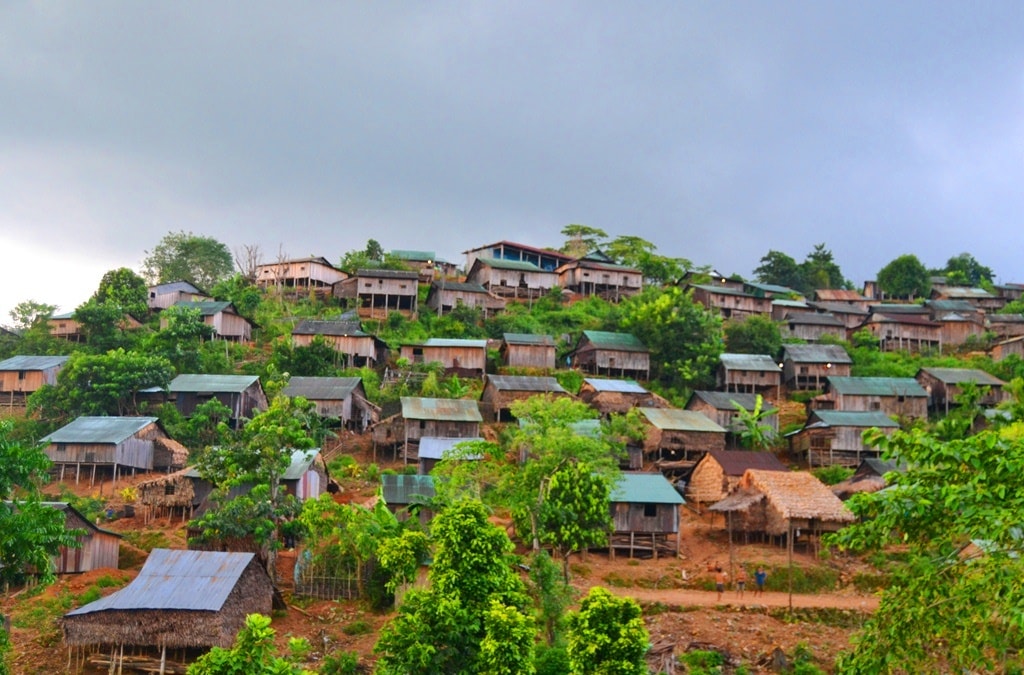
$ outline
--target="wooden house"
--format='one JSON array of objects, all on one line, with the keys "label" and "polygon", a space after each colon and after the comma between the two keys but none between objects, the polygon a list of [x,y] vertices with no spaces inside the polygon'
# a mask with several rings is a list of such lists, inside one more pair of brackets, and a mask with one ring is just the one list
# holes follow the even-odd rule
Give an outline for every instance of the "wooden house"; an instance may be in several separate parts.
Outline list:
[{"label": "wooden house", "polygon": [[624,472],[613,487],[610,496],[613,529],[609,544],[610,555],[614,558],[616,551],[626,551],[631,559],[636,555],[656,558],[660,555],[677,555],[681,549],[680,507],[685,503],[684,499],[661,473],[638,473]]},{"label": "wooden house", "polygon": [[1003,390],[1005,382],[979,369],[926,367],[918,371],[915,378],[928,394],[930,409],[941,410],[948,414],[950,407],[957,405],[955,400],[962,392],[965,384],[972,383],[988,390],[978,403],[983,406],[992,407],[1006,399],[1007,395]]},{"label": "wooden house", "polygon": [[728,392],[760,393],[770,400],[778,400],[782,376],[782,369],[772,356],[766,355],[723,353],[720,357],[719,367],[717,372],[718,388]]},{"label": "wooden house", "polygon": [[[252,338],[253,325],[246,319],[238,314],[231,302],[207,301],[179,301],[172,306],[199,310],[202,321],[213,329],[213,338],[234,341],[249,342]],[[161,318],[161,329],[166,329],[168,320]]]},{"label": "wooden house", "polygon": [[404,423],[403,453],[406,462],[413,457],[412,452],[422,437],[467,438],[480,437],[480,425],[483,420],[477,402],[472,400],[407,397],[401,397],[401,418]]},{"label": "wooden house", "polygon": [[829,376],[822,398],[827,400],[828,405],[814,407],[846,411],[879,411],[890,417],[912,419],[923,419],[927,417],[928,395],[915,378],[889,377],[851,377]]},{"label": "wooden house", "polygon": [[857,307],[866,310],[871,301],[868,297],[854,290],[842,289],[818,289],[814,291],[814,301],[820,303],[840,303]]},{"label": "wooden house", "polygon": [[868,317],[870,313],[868,310],[858,305],[832,302],[809,302],[809,306],[821,313],[831,314],[844,325],[848,332],[857,329]]},{"label": "wooden house", "polygon": [[[435,466],[444,459],[446,453],[451,453],[456,446],[463,442],[484,441],[484,438],[452,438],[422,437],[419,442],[418,453],[418,473],[422,475],[430,474]],[[481,459],[481,455],[471,454],[462,454],[459,459],[473,461]]]},{"label": "wooden house", "polygon": [[581,296],[598,296],[610,302],[615,302],[638,293],[642,290],[643,276],[641,270],[617,264],[611,259],[598,252],[596,252],[573,261],[565,263],[557,268],[558,286]]},{"label": "wooden house", "polygon": [[644,443],[644,454],[655,458],[670,468],[678,461],[680,468],[688,468],[699,456],[708,451],[725,449],[726,430],[705,415],[695,411],[670,408],[639,408],[649,425],[648,433]]},{"label": "wooden house", "polygon": [[[75,311],[52,315],[46,320],[51,335],[72,342],[79,343],[87,341],[87,336],[81,323],[75,319]],[[136,330],[142,328],[142,323],[129,314],[124,314],[122,318],[117,324],[117,329],[123,332]]]},{"label": "wooden house", "polygon": [[46,445],[44,451],[63,481],[67,472],[74,471],[76,485],[79,481],[83,467],[90,475],[90,485],[94,484],[98,469],[101,476],[110,472],[116,484],[117,477],[130,469],[132,474],[139,470],[145,471],[174,468],[184,459],[169,444],[161,443],[162,439],[170,440],[156,417],[92,417],[82,416],[40,440]]},{"label": "wooden house", "polygon": [[503,421],[510,421],[514,419],[510,408],[513,403],[540,395],[552,397],[569,397],[570,395],[558,382],[554,377],[497,375],[486,375],[480,401],[480,408],[485,417],[496,422]]},{"label": "wooden house", "polygon": [[327,491],[330,479],[326,465],[319,448],[311,449],[297,449],[292,451],[289,466],[281,476],[279,482],[283,491],[295,497],[300,503],[307,500],[315,499]]},{"label": "wooden house", "polygon": [[43,356],[24,355],[13,357],[0,361],[0,403],[18,401],[23,402],[26,397],[44,385],[55,385],[60,371],[68,360],[69,356]]},{"label": "wooden house", "polygon": [[317,414],[325,418],[335,418],[347,429],[361,432],[379,420],[381,408],[369,401],[360,377],[314,377],[292,376],[280,394],[291,397],[302,397],[313,403]]},{"label": "wooden house", "polygon": [[57,574],[69,574],[89,572],[98,569],[105,568],[118,569],[121,534],[101,528],[67,502],[41,502],[43,506],[54,508],[64,513],[65,519],[65,529],[80,531],[75,537],[78,546],[74,548],[63,546],[54,558],[55,570]]},{"label": "wooden house", "polygon": [[559,276],[553,269],[547,270],[541,268],[532,262],[478,257],[468,269],[466,280],[480,285],[498,297],[524,300],[537,299],[559,285]]},{"label": "wooden house", "polygon": [[772,303],[771,298],[753,295],[726,285],[693,284],[689,286],[693,291],[693,299],[709,310],[718,314],[727,319],[740,319],[755,315],[770,316]]},{"label": "wooden house", "polygon": [[[694,391],[684,409],[701,413],[728,431],[727,441],[735,441],[738,434],[742,432],[743,427],[739,420],[739,412],[737,405],[747,412],[753,412],[756,406],[756,394],[748,393],[709,391]],[[778,433],[778,417],[777,410],[773,410],[763,402],[763,409],[772,413],[760,421]]]},{"label": "wooden house", "polygon": [[810,473],[799,471],[768,471],[749,469],[744,474],[732,494],[710,507],[712,511],[724,513],[731,538],[733,532],[756,533],[784,539],[791,548],[797,539],[804,539],[816,547],[821,533],[837,531],[855,520],[855,516],[830,489]]},{"label": "wooden house", "polygon": [[686,496],[690,503],[696,504],[699,510],[701,504],[713,504],[724,498],[735,489],[743,475],[749,469],[772,471],[786,471],[790,470],[772,453],[744,450],[715,450],[707,453],[699,460],[692,473],[686,487]]},{"label": "wooden house", "polygon": [[782,322],[786,317],[802,314],[813,314],[817,311],[804,300],[794,300],[782,298],[772,298],[770,318],[776,322]]},{"label": "wooden house", "polygon": [[993,334],[997,340],[1024,336],[1024,314],[991,314],[987,315],[985,324],[987,331]]},{"label": "wooden house", "polygon": [[964,300],[988,313],[997,312],[1007,304],[1007,298],[992,293],[982,288],[978,288],[954,286],[947,286],[943,287],[932,287],[931,300]]},{"label": "wooden house", "polygon": [[625,377],[633,377],[645,380],[649,378],[650,365],[649,352],[640,340],[631,334],[602,331],[583,331],[574,350],[570,355],[572,366],[590,374]]},{"label": "wooden house", "polygon": [[206,502],[213,489],[213,484],[202,478],[194,468],[187,467],[176,471],[137,483],[135,487],[137,492],[137,506],[145,522],[164,517],[170,520],[177,517],[183,523],[193,518],[196,513]]},{"label": "wooden house", "polygon": [[342,318],[334,320],[322,320],[304,319],[292,331],[292,344],[296,347],[309,347],[318,337],[333,347],[343,358],[343,365],[348,368],[369,366],[374,367],[385,361],[387,356],[387,344],[375,336],[363,331],[360,321],[356,318]]},{"label": "wooden house", "polygon": [[405,520],[411,516],[418,518],[422,524],[426,524],[433,517],[433,510],[427,506],[436,495],[434,480],[432,476],[428,474],[411,475],[407,474],[381,474],[381,497],[389,511],[395,514],[399,520]]},{"label": "wooden house", "polygon": [[1005,299],[1007,303],[1024,298],[1024,284],[1016,283],[1007,283],[1003,284],[998,284],[994,286],[995,293],[1000,297]]},{"label": "wooden house", "polygon": [[906,471],[906,465],[900,462],[883,460],[878,458],[864,458],[855,470],[851,477],[839,483],[832,485],[831,489],[836,496],[845,501],[855,494],[876,492],[884,488],[889,484],[885,478],[886,474],[897,472],[902,473]]},{"label": "wooden house", "polygon": [[898,424],[881,411],[848,411],[816,410],[811,412],[803,429],[787,435],[791,453],[795,456],[806,456],[809,468],[834,465],[855,466],[863,459],[880,455],[878,450],[865,445],[862,436],[866,429],[877,428],[888,434],[899,428]]},{"label": "wooden house", "polygon": [[480,310],[484,318],[488,318],[499,312],[503,311],[505,307],[505,300],[491,293],[478,283],[470,282],[460,282],[443,280],[431,282],[425,304],[432,312],[439,315],[447,314],[460,305],[466,307]]},{"label": "wooden house", "polygon": [[477,258],[485,258],[493,260],[500,260],[528,262],[542,270],[552,272],[559,266],[572,260],[571,256],[553,250],[537,248],[509,241],[500,241],[494,243],[468,250],[463,252],[466,257],[465,270],[472,270]]},{"label": "wooden house", "polygon": [[1001,361],[1015,354],[1019,358],[1024,359],[1024,336],[1020,336],[1000,341],[993,346],[989,354],[994,361]]},{"label": "wooden house", "polygon": [[765,297],[774,300],[791,300],[803,297],[801,293],[789,287],[782,285],[747,281],[743,283],[742,289],[748,294],[760,297]]},{"label": "wooden house", "polygon": [[940,326],[940,334],[941,344],[949,346],[956,346],[963,345],[973,340],[981,341],[985,333],[984,321],[978,319],[973,315],[966,316],[956,313],[947,313],[933,320]]},{"label": "wooden house", "polygon": [[917,316],[909,314],[884,314],[873,312],[861,327],[867,330],[878,339],[881,351],[898,351],[919,352],[932,350],[941,352],[942,344],[942,326],[926,316]]},{"label": "wooden house", "polygon": [[852,360],[844,348],[838,345],[818,344],[784,344],[783,349],[783,380],[790,389],[805,390],[821,390],[830,376],[850,376]]},{"label": "wooden house", "polygon": [[665,401],[632,380],[585,378],[580,388],[578,395],[581,400],[600,412],[604,417],[614,412],[623,414],[636,407],[669,407]]},{"label": "wooden house", "polygon": [[509,368],[537,369],[550,370],[555,369],[556,353],[555,342],[553,336],[515,333],[504,333],[500,349],[502,364]]},{"label": "wooden house", "polygon": [[188,281],[175,281],[166,283],[156,284],[148,287],[148,298],[147,303],[150,310],[157,311],[168,308],[180,302],[196,302],[213,300],[207,295]]},{"label": "wooden house", "polygon": [[847,330],[844,322],[831,313],[796,312],[798,313],[787,313],[780,323],[782,336],[785,339],[793,339],[813,343],[818,342],[825,338],[836,340],[842,340],[846,339]]},{"label": "wooden house", "polygon": [[329,295],[334,284],[348,278],[348,274],[331,264],[326,258],[317,256],[280,261],[257,266],[255,283],[258,287],[298,293],[311,291]]},{"label": "wooden house", "polygon": [[168,386],[168,391],[179,412],[186,417],[190,417],[198,406],[212,399],[217,399],[231,410],[231,423],[235,428],[269,406],[258,376],[248,375],[181,374],[174,378]]},{"label": "wooden house", "polygon": [[929,316],[934,320],[938,321],[943,317],[950,314],[956,314],[983,324],[985,312],[971,303],[965,300],[928,300],[924,305],[928,311]]},{"label": "wooden house", "polygon": [[212,647],[231,647],[248,614],[270,615],[272,608],[273,584],[264,567],[253,553],[154,549],[149,554],[137,577],[127,586],[107,596],[67,613],[61,621],[65,645],[75,651],[74,659],[84,662],[87,655],[94,652],[111,655],[111,672],[120,672],[126,659],[141,651],[154,650],[158,656],[157,663],[165,663],[168,649],[208,649]]},{"label": "wooden house", "polygon": [[434,251],[422,250],[392,249],[388,255],[392,258],[399,260],[405,267],[418,273],[421,280],[430,280],[438,276],[449,277],[456,273],[456,265],[438,257]]},{"label": "wooden house", "polygon": [[400,356],[412,364],[440,363],[447,374],[455,374],[461,376],[482,377],[486,370],[487,340],[431,338],[424,342],[401,345]]},{"label": "wooden house", "polygon": [[415,271],[375,269],[360,269],[355,276],[336,283],[332,292],[335,297],[352,302],[361,318],[386,319],[390,313],[396,312],[408,317],[414,317],[418,311],[418,286],[419,274]]}]

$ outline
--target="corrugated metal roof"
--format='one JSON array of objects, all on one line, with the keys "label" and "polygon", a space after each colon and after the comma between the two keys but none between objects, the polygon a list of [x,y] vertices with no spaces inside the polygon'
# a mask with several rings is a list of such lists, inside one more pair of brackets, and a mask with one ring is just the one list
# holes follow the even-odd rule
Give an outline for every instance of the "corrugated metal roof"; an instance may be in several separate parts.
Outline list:
[{"label": "corrugated metal roof", "polygon": [[204,294],[202,291],[189,282],[179,280],[155,285],[147,287],[149,290],[161,293],[168,293],[178,291],[183,291],[198,294]]},{"label": "corrugated metal roof", "polygon": [[842,315],[846,314],[851,315],[865,316],[869,314],[868,310],[862,307],[857,305],[835,302],[809,302],[808,306],[815,308],[821,311],[829,312],[838,315]]},{"label": "corrugated metal roof", "polygon": [[868,322],[875,323],[894,323],[906,325],[929,326],[938,329],[941,325],[932,321],[927,315],[909,314],[887,314],[873,313]]},{"label": "corrugated metal roof", "polygon": [[481,264],[486,265],[495,269],[503,269],[519,271],[538,272],[544,271],[535,264],[525,261],[509,260],[481,257],[476,260]]},{"label": "corrugated metal roof", "polygon": [[63,364],[70,358],[67,356],[42,356],[22,355],[9,358],[0,362],[0,371],[17,371],[46,370]]},{"label": "corrugated metal roof", "polygon": [[829,388],[842,395],[886,396],[927,397],[927,393],[914,378],[906,377],[853,377],[831,376],[827,378]]},{"label": "corrugated metal roof", "polygon": [[657,428],[663,430],[691,431],[721,433],[723,434],[727,431],[701,412],[669,408],[640,408],[641,413]]},{"label": "corrugated metal roof", "polygon": [[812,412],[812,416],[818,419],[824,426],[845,426],[871,428],[871,427],[888,428],[898,427],[899,425],[881,411],[847,411],[825,410],[816,410]]},{"label": "corrugated metal roof", "polygon": [[801,295],[800,293],[791,288],[780,285],[756,282],[746,282],[745,285],[765,293],[774,293],[786,295]]},{"label": "corrugated metal roof", "polygon": [[928,310],[924,305],[914,304],[891,303],[869,304],[869,310],[874,313],[893,314],[928,315]]},{"label": "corrugated metal roof", "polygon": [[487,383],[502,391],[528,391],[558,393],[567,393],[554,377],[538,376],[515,376],[487,375]]},{"label": "corrugated metal roof", "polygon": [[757,297],[738,289],[724,285],[720,286],[704,284],[693,284],[690,286],[712,293],[731,296],[735,296],[753,298]]},{"label": "corrugated metal roof", "polygon": [[749,393],[726,392],[699,390],[693,392],[693,397],[701,399],[716,409],[726,411],[735,412],[736,408],[732,403],[734,402],[749,411],[753,410],[756,404],[756,395]]},{"label": "corrugated metal roof", "polygon": [[357,276],[360,278],[387,278],[396,279],[417,280],[420,274],[415,271],[382,269],[364,269],[357,270]]},{"label": "corrugated metal roof", "polygon": [[971,382],[984,386],[1003,386],[1005,382],[979,369],[971,369],[928,367],[920,370],[947,384],[957,384]]},{"label": "corrugated metal roof", "polygon": [[123,611],[149,609],[219,611],[254,557],[254,553],[153,549],[138,575],[127,587],[70,612],[68,616],[83,615],[106,610]]},{"label": "corrugated metal roof", "polygon": [[712,450],[706,454],[704,462],[708,458],[712,459],[721,466],[725,475],[734,476],[740,476],[748,469],[783,471],[789,470],[774,454],[770,452],[743,450]]},{"label": "corrugated metal roof", "polygon": [[785,358],[798,363],[822,363],[851,364],[852,360],[844,348],[838,345],[790,344],[783,345]]},{"label": "corrugated metal roof", "polygon": [[684,504],[685,500],[661,473],[631,473],[625,472],[620,475],[620,480],[612,487],[610,498],[611,503],[645,503]]},{"label": "corrugated metal roof", "polygon": [[431,290],[437,289],[439,293],[442,291],[449,292],[459,292],[470,293],[487,294],[488,292],[481,284],[474,282],[458,282],[444,280],[446,281],[434,281],[431,285]]},{"label": "corrugated metal roof", "polygon": [[321,451],[318,447],[311,449],[299,449],[293,451],[290,463],[288,468],[282,476],[280,480],[298,480],[307,472]]},{"label": "corrugated metal roof", "polygon": [[554,338],[549,335],[525,334],[520,333],[504,333],[503,338],[507,344],[521,345],[544,346],[554,346]]},{"label": "corrugated metal roof", "polygon": [[835,327],[845,327],[845,324],[831,313],[820,313],[801,312],[797,313],[789,314],[785,317],[786,321],[793,324],[814,325],[830,326]]},{"label": "corrugated metal roof", "polygon": [[444,262],[437,259],[434,251],[405,250],[397,249],[392,249],[389,254],[402,260],[410,260],[420,262],[429,262],[433,261],[440,262]]},{"label": "corrugated metal roof", "polygon": [[194,309],[198,309],[202,316],[212,316],[231,307],[231,303],[224,301],[178,301],[172,306]]},{"label": "corrugated metal roof", "polygon": [[472,400],[407,397],[401,397],[402,415],[405,419],[416,419],[442,421],[469,422],[483,422],[477,402]]},{"label": "corrugated metal roof", "polygon": [[815,298],[822,301],[855,302],[863,302],[869,300],[858,291],[843,289],[819,289],[815,291]]},{"label": "corrugated metal roof", "polygon": [[[124,538],[123,534],[102,528],[88,518],[68,502],[50,501],[38,502],[42,506],[50,507],[66,513],[69,512],[74,513],[78,518],[88,529],[119,538]],[[16,503],[8,500],[3,503],[17,507]]]},{"label": "corrugated metal roof", "polygon": [[430,338],[421,344],[425,347],[445,347],[468,348],[486,348],[487,343],[487,339],[463,339],[441,338]]},{"label": "corrugated metal roof", "polygon": [[56,443],[78,443],[117,444],[130,437],[148,425],[158,421],[157,417],[97,417],[83,416],[41,439],[43,442]]},{"label": "corrugated metal roof", "polygon": [[[482,437],[466,438],[421,437],[419,442],[418,453],[419,458],[424,459],[442,459],[445,452],[449,451],[458,444],[463,442],[484,441]],[[463,459],[480,459],[483,457],[478,454],[464,456]]]},{"label": "corrugated metal roof", "polygon": [[962,287],[946,287],[938,293],[946,298],[962,298],[985,299],[991,299],[997,297],[984,289],[975,287],[974,288]]},{"label": "corrugated metal roof", "polygon": [[778,299],[772,299],[772,305],[781,307],[800,308],[806,309],[810,307],[807,302],[800,300]]},{"label": "corrugated metal roof", "polygon": [[732,370],[762,371],[775,372],[781,372],[781,368],[770,355],[757,354],[721,353],[720,360],[725,369]]},{"label": "corrugated metal roof", "polygon": [[317,320],[307,319],[300,322],[292,331],[292,335],[313,335],[354,336],[358,337],[369,336],[362,329],[360,322],[356,320]]},{"label": "corrugated metal roof", "polygon": [[387,504],[402,505],[413,503],[415,497],[429,499],[435,496],[434,480],[432,476],[428,475],[381,474],[382,486],[382,498]]},{"label": "corrugated metal roof", "polygon": [[293,376],[281,393],[290,397],[300,396],[312,400],[344,400],[361,384],[361,377],[319,377]]},{"label": "corrugated metal roof", "polygon": [[942,312],[961,312],[972,313],[978,311],[976,307],[966,300],[948,299],[938,299],[936,300],[930,300],[925,303],[930,309]]},{"label": "corrugated metal roof", "polygon": [[189,374],[182,374],[174,378],[169,385],[168,391],[173,392],[217,393],[226,392],[240,393],[244,391],[254,383],[259,382],[259,377],[255,375],[190,374]]},{"label": "corrugated metal roof", "polygon": [[584,338],[596,346],[603,349],[611,349],[621,351],[648,352],[648,350],[638,338],[631,334],[605,331],[583,331]]},{"label": "corrugated metal roof", "polygon": [[591,378],[586,378],[583,380],[597,392],[610,392],[621,393],[644,394],[649,392],[635,381],[630,380]]}]

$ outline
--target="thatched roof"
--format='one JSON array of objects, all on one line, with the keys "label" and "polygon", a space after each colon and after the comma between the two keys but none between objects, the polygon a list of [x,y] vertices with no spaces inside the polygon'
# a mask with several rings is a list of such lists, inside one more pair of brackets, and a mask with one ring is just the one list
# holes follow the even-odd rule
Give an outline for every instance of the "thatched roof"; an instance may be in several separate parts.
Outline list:
[{"label": "thatched roof", "polygon": [[768,501],[787,520],[802,519],[836,522],[853,522],[855,517],[832,492],[829,488],[810,473],[797,471],[787,472],[769,471],[750,469],[745,472],[740,482],[740,489],[751,489],[763,493]]},{"label": "thatched roof", "polygon": [[153,439],[154,444],[157,448],[169,453],[171,460],[170,465],[174,467],[184,467],[188,462],[190,452],[188,448],[177,441],[170,438],[157,437]]}]

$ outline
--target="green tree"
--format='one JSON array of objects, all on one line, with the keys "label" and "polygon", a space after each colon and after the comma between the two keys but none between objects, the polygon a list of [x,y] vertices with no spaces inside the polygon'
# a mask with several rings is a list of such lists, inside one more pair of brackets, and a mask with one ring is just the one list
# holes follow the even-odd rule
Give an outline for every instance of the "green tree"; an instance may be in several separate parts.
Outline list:
[{"label": "green tree", "polygon": [[55,385],[44,385],[28,398],[27,409],[49,424],[59,426],[83,415],[100,416],[131,415],[140,413],[137,392],[152,387],[167,389],[173,374],[170,363],[165,359],[119,349],[97,355],[80,352],[72,354],[59,374]]},{"label": "green tree", "polygon": [[810,293],[817,289],[838,289],[847,287],[849,284],[843,275],[830,250],[826,248],[824,243],[816,244],[801,264],[801,274],[803,285],[800,290],[806,294]]},{"label": "green tree", "polygon": [[313,675],[312,671],[305,670],[287,659],[277,655],[275,645],[275,631],[271,626],[271,618],[258,614],[247,615],[243,627],[239,632],[234,645],[230,648],[214,647],[189,666],[186,672],[190,675],[291,675]]},{"label": "green tree", "polygon": [[51,317],[58,306],[49,304],[37,302],[34,300],[27,300],[19,303],[8,313],[14,323],[13,326],[18,332],[27,330],[38,323],[44,322]]},{"label": "green tree", "polygon": [[110,302],[102,302],[91,299],[76,308],[73,317],[81,326],[81,331],[89,347],[98,352],[105,352],[119,348],[130,349],[137,338],[137,330],[132,326],[130,318],[120,305]]},{"label": "green tree", "polygon": [[250,320],[255,319],[264,296],[260,290],[241,274],[237,273],[220,281],[210,288],[209,292],[216,300],[231,302],[236,311],[242,316]]},{"label": "green tree", "polygon": [[802,269],[795,259],[782,252],[771,250],[760,259],[760,265],[754,269],[755,278],[762,283],[784,286],[796,290],[801,290],[805,287]]},{"label": "green tree", "polygon": [[91,298],[98,303],[109,304],[119,306],[122,312],[142,320],[148,315],[148,288],[144,279],[129,268],[122,267],[105,273],[101,280],[97,290]]},{"label": "green tree", "polygon": [[483,675],[530,675],[535,672],[532,655],[536,638],[536,628],[531,617],[515,607],[507,606],[496,600],[491,600],[490,605],[484,614],[484,636],[480,643],[479,672]]},{"label": "green tree", "polygon": [[581,602],[579,611],[568,615],[568,644],[567,648],[571,675],[644,675],[648,672],[644,658],[649,648],[649,636],[643,622],[642,610],[634,599],[614,596],[606,588],[592,587],[587,595]]},{"label": "green tree", "polygon": [[163,310],[160,316],[163,327],[151,335],[146,344],[150,353],[159,355],[167,359],[179,373],[195,373],[202,372],[200,347],[202,343],[214,335],[214,327],[205,323],[200,308],[184,306],[173,306]]},{"label": "green tree", "polygon": [[644,259],[654,254],[657,247],[652,243],[638,236],[632,235],[623,235],[615,238],[604,247],[604,252],[609,256],[624,265],[638,267]]},{"label": "green tree", "polygon": [[948,284],[976,287],[991,284],[993,280],[993,273],[992,269],[979,263],[970,253],[964,252],[950,258],[943,269],[935,270],[938,274],[945,276]]},{"label": "green tree", "polygon": [[[521,581],[513,569],[512,544],[504,532],[489,522],[486,508],[479,501],[463,500],[444,508],[434,519],[431,532],[435,547],[434,560],[429,570],[430,590],[414,589],[407,594],[397,616],[383,627],[374,650],[379,656],[377,671],[383,675],[431,675],[435,673],[487,672],[499,654],[510,663],[524,663],[532,652],[532,643],[521,638],[529,629],[528,599]],[[523,654],[516,651],[516,646],[527,651]],[[481,655],[486,643],[487,657]]]},{"label": "green tree", "polygon": [[342,357],[323,336],[316,335],[308,346],[294,346],[289,339],[279,339],[273,343],[271,362],[281,373],[287,373],[291,376],[335,376],[338,371],[339,361]]},{"label": "green tree", "polygon": [[558,468],[542,486],[541,502],[537,521],[541,543],[552,547],[562,558],[563,575],[565,583],[569,583],[569,561],[571,554],[589,547],[607,547],[612,525],[610,506],[610,487],[606,478],[591,471],[588,465],[582,462],[570,461]]},{"label": "green tree", "polygon": [[713,384],[713,374],[722,350],[722,323],[719,317],[709,312],[692,298],[692,291],[684,291],[677,287],[661,288],[649,287],[621,303],[621,330],[631,332],[649,348],[652,374],[664,386],[672,388],[703,388]]},{"label": "green tree", "polygon": [[775,358],[781,350],[782,344],[782,337],[778,324],[766,316],[754,315],[744,319],[726,321],[724,325],[725,347],[728,352],[733,353],[769,355]]},{"label": "green tree", "polygon": [[[896,567],[881,593],[880,606],[853,641],[853,649],[839,660],[839,672],[1018,672],[1024,665],[1020,655],[1024,646],[1020,614],[1024,596],[1020,516],[1024,507],[1024,425],[1019,419],[1004,429],[984,431],[966,438],[943,440],[923,430],[898,431],[888,437],[876,430],[866,434],[866,441],[880,448],[887,459],[898,458],[907,466],[906,472],[889,475],[892,487],[875,493],[855,496],[848,504],[858,517],[857,523],[839,532],[829,541],[844,550],[871,551],[898,544],[908,558],[905,566]],[[976,554],[964,554],[971,542]]]},{"label": "green tree", "polygon": [[730,401],[737,411],[736,419],[740,427],[740,444],[745,448],[756,450],[766,450],[774,446],[779,438],[773,427],[764,421],[778,412],[776,409],[765,407],[763,398],[761,394],[756,394],[754,409],[749,411],[734,401]]},{"label": "green tree", "polygon": [[561,233],[567,239],[561,250],[566,254],[576,258],[584,256],[600,248],[603,242],[608,236],[606,232],[598,228],[577,224],[569,224],[562,228]]},{"label": "green tree", "polygon": [[144,275],[153,283],[166,283],[176,281],[186,281],[202,289],[210,289],[218,282],[230,276],[234,269],[234,261],[230,249],[224,244],[214,238],[196,235],[191,232],[179,231],[166,234],[152,251],[147,251],[143,264]]},{"label": "green tree", "polygon": [[530,593],[534,600],[539,621],[543,628],[545,638],[548,646],[561,646],[566,611],[573,600],[573,588],[564,582],[564,575],[546,551],[541,550],[534,553],[530,560]]},{"label": "green tree", "polygon": [[883,267],[877,274],[877,282],[880,289],[891,297],[902,298],[926,297],[930,291],[931,285],[929,271],[914,254],[905,254],[896,258]]}]

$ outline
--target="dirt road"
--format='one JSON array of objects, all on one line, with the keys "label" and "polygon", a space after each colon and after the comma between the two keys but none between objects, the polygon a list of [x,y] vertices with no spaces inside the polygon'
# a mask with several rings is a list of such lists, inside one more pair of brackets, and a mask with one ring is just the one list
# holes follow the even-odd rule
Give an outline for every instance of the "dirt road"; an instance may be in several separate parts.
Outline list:
[{"label": "dirt road", "polygon": [[[723,593],[720,601],[716,592],[684,589],[673,589],[655,590],[632,587],[628,588],[608,588],[613,592],[619,595],[632,597],[643,603],[660,602],[670,606],[690,607],[694,606],[711,607],[719,606],[776,607],[790,607],[789,593],[767,592],[760,596],[755,597],[752,591],[747,590],[742,600],[736,591],[730,590]],[[794,594],[792,598],[792,607],[797,608],[831,608],[872,612],[878,608],[878,598],[872,595],[838,594],[825,595],[817,594],[806,595]]]}]

